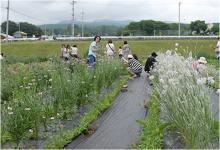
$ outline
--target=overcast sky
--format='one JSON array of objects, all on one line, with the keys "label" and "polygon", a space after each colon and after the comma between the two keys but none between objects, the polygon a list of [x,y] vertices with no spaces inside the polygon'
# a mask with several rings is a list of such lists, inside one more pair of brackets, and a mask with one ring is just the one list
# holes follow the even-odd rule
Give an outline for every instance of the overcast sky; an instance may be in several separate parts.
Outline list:
[{"label": "overcast sky", "polygon": [[[181,1],[181,22],[189,23],[190,22],[198,19],[200,20],[204,20],[208,23],[213,22],[219,22],[220,18],[220,0],[82,0],[77,0],[75,7],[75,16],[76,20],[80,21],[81,17],[82,9],[85,13],[84,17],[86,21],[101,20],[101,19],[116,20],[132,20],[137,21],[145,19],[150,19],[164,21],[171,21],[178,22],[178,5],[179,1]],[[10,0],[10,20],[18,22],[28,21],[34,24],[41,24],[56,23],[60,22],[64,20],[70,20],[72,17],[72,9],[71,0]],[[7,5],[7,0],[1,0],[1,22],[5,21],[7,13],[5,8]]]}]

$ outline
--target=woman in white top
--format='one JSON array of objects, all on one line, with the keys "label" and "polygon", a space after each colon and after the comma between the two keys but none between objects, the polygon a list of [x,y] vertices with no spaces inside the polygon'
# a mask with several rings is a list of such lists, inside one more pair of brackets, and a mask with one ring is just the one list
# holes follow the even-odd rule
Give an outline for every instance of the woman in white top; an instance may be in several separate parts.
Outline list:
[{"label": "woman in white top", "polygon": [[111,58],[115,58],[114,57],[115,48],[114,45],[111,38],[110,40],[109,38],[108,43],[107,45],[106,43],[107,57]]},{"label": "woman in white top", "polygon": [[130,46],[129,46],[127,41],[124,41],[124,45],[122,49],[123,55],[124,58],[127,59],[128,59],[128,55],[131,54]]},{"label": "woman in white top", "polygon": [[78,50],[77,45],[73,45],[73,47],[71,47],[71,56],[75,58],[78,58]]}]

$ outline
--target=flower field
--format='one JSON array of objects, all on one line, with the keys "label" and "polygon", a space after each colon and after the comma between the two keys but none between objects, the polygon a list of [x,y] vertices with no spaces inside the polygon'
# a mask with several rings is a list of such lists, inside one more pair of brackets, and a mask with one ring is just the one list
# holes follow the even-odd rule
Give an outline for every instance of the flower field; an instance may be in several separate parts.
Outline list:
[{"label": "flower field", "polygon": [[24,64],[20,63],[11,65],[6,62],[2,62],[2,91],[1,95],[2,99],[1,120],[2,121],[1,128],[1,140],[2,144],[8,141],[16,143],[18,147],[21,140],[28,139],[33,139],[37,140],[48,133],[52,132],[59,132],[63,127],[62,120],[71,120],[74,115],[79,113],[83,115],[83,108],[88,105],[92,108],[95,103],[103,97],[103,90],[109,88],[116,80],[120,76],[126,75],[127,73],[119,61],[108,61],[100,60],[95,70],[91,68],[88,69],[86,64],[79,64],[75,61],[71,61],[68,63],[63,62],[55,58],[50,58],[48,62]]},{"label": "flower field", "polygon": [[[211,97],[209,96],[217,89],[212,89],[215,82],[219,82],[219,72],[212,66],[207,64],[200,70],[193,68],[193,64],[195,61],[190,52],[186,58],[177,52],[168,50],[166,53],[159,53],[155,67],[152,71],[152,75],[148,78],[154,83],[154,92],[151,104],[152,108],[149,120],[147,120],[142,123],[145,127],[142,134],[142,141],[138,148],[161,148],[160,144],[163,140],[159,137],[163,137],[164,128],[168,127],[177,132],[183,139],[185,146],[180,148],[194,148],[198,149],[209,148],[218,148],[213,145],[213,140],[219,141],[219,122],[214,119],[215,111],[217,110],[212,110],[213,106]],[[151,139],[147,139],[150,134],[156,137]],[[154,133],[154,129],[161,133]],[[151,118],[152,114],[155,118]],[[150,132],[146,129],[152,130]],[[159,104],[160,108],[157,108]]]},{"label": "flower field", "polygon": [[[88,127],[91,122],[98,118],[101,112],[109,107],[126,81],[128,73],[126,69],[118,58],[110,60],[103,58],[105,41],[101,41],[98,61],[96,68],[88,68],[84,59],[87,53],[88,41],[77,41],[81,58],[82,61],[71,60],[67,62],[62,61],[59,57],[60,53],[60,46],[63,42],[21,42],[6,44],[2,44],[2,51],[6,54],[6,59],[1,62],[1,138],[2,148],[40,148],[33,146],[28,146],[24,142],[39,141],[43,141],[42,148],[64,148],[64,146]],[[219,89],[219,69],[218,62],[214,57],[214,53],[215,41],[203,40],[175,40],[177,41],[165,40],[157,41],[155,40],[143,41],[134,40],[129,42],[133,53],[137,54],[143,65],[148,55],[154,51],[158,54],[155,66],[146,82],[150,81],[153,83],[150,103],[149,108],[150,114],[143,120],[139,121],[143,128],[139,142],[133,147],[142,149],[149,148],[164,148],[163,141],[165,131],[169,130],[177,132],[183,139],[184,148],[202,149],[205,148],[215,148],[215,140],[219,141],[219,123],[214,116],[216,110],[213,110],[211,95]],[[193,65],[200,56],[206,57],[208,63],[199,69],[195,69]],[[118,40],[114,42],[117,48],[122,45],[122,41]]]}]

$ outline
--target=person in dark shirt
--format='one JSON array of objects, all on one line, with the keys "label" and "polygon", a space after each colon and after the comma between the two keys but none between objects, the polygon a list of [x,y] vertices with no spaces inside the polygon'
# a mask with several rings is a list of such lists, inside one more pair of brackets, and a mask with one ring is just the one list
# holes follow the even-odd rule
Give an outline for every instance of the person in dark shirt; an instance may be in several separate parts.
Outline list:
[{"label": "person in dark shirt", "polygon": [[153,52],[150,57],[149,56],[145,64],[145,69],[144,67],[145,72],[150,73],[150,70],[153,68],[154,64],[156,61],[157,54],[154,52]]}]

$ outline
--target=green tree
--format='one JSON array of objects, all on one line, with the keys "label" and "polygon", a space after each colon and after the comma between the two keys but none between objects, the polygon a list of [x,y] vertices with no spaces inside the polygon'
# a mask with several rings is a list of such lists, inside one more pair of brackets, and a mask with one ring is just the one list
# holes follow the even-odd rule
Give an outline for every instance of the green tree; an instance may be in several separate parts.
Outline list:
[{"label": "green tree", "polygon": [[212,28],[211,30],[216,36],[219,32],[219,23],[214,23],[213,27]]},{"label": "green tree", "polygon": [[[8,33],[9,35],[13,35],[13,33],[19,30],[19,29],[18,25],[14,22],[9,20],[9,29]],[[3,33],[6,33],[6,29],[7,23],[6,21],[1,24],[1,29]]]},{"label": "green tree", "polygon": [[206,25],[205,21],[197,20],[195,21],[193,23],[193,20],[190,24],[190,27],[191,31],[196,31],[197,34],[202,34],[206,31],[207,27],[207,23]]},{"label": "green tree", "polygon": [[27,36],[31,36],[35,35],[37,37],[41,36],[43,33],[41,29],[42,28],[40,28],[35,25],[25,22],[21,22],[20,25],[20,30],[23,32],[27,33]]}]

